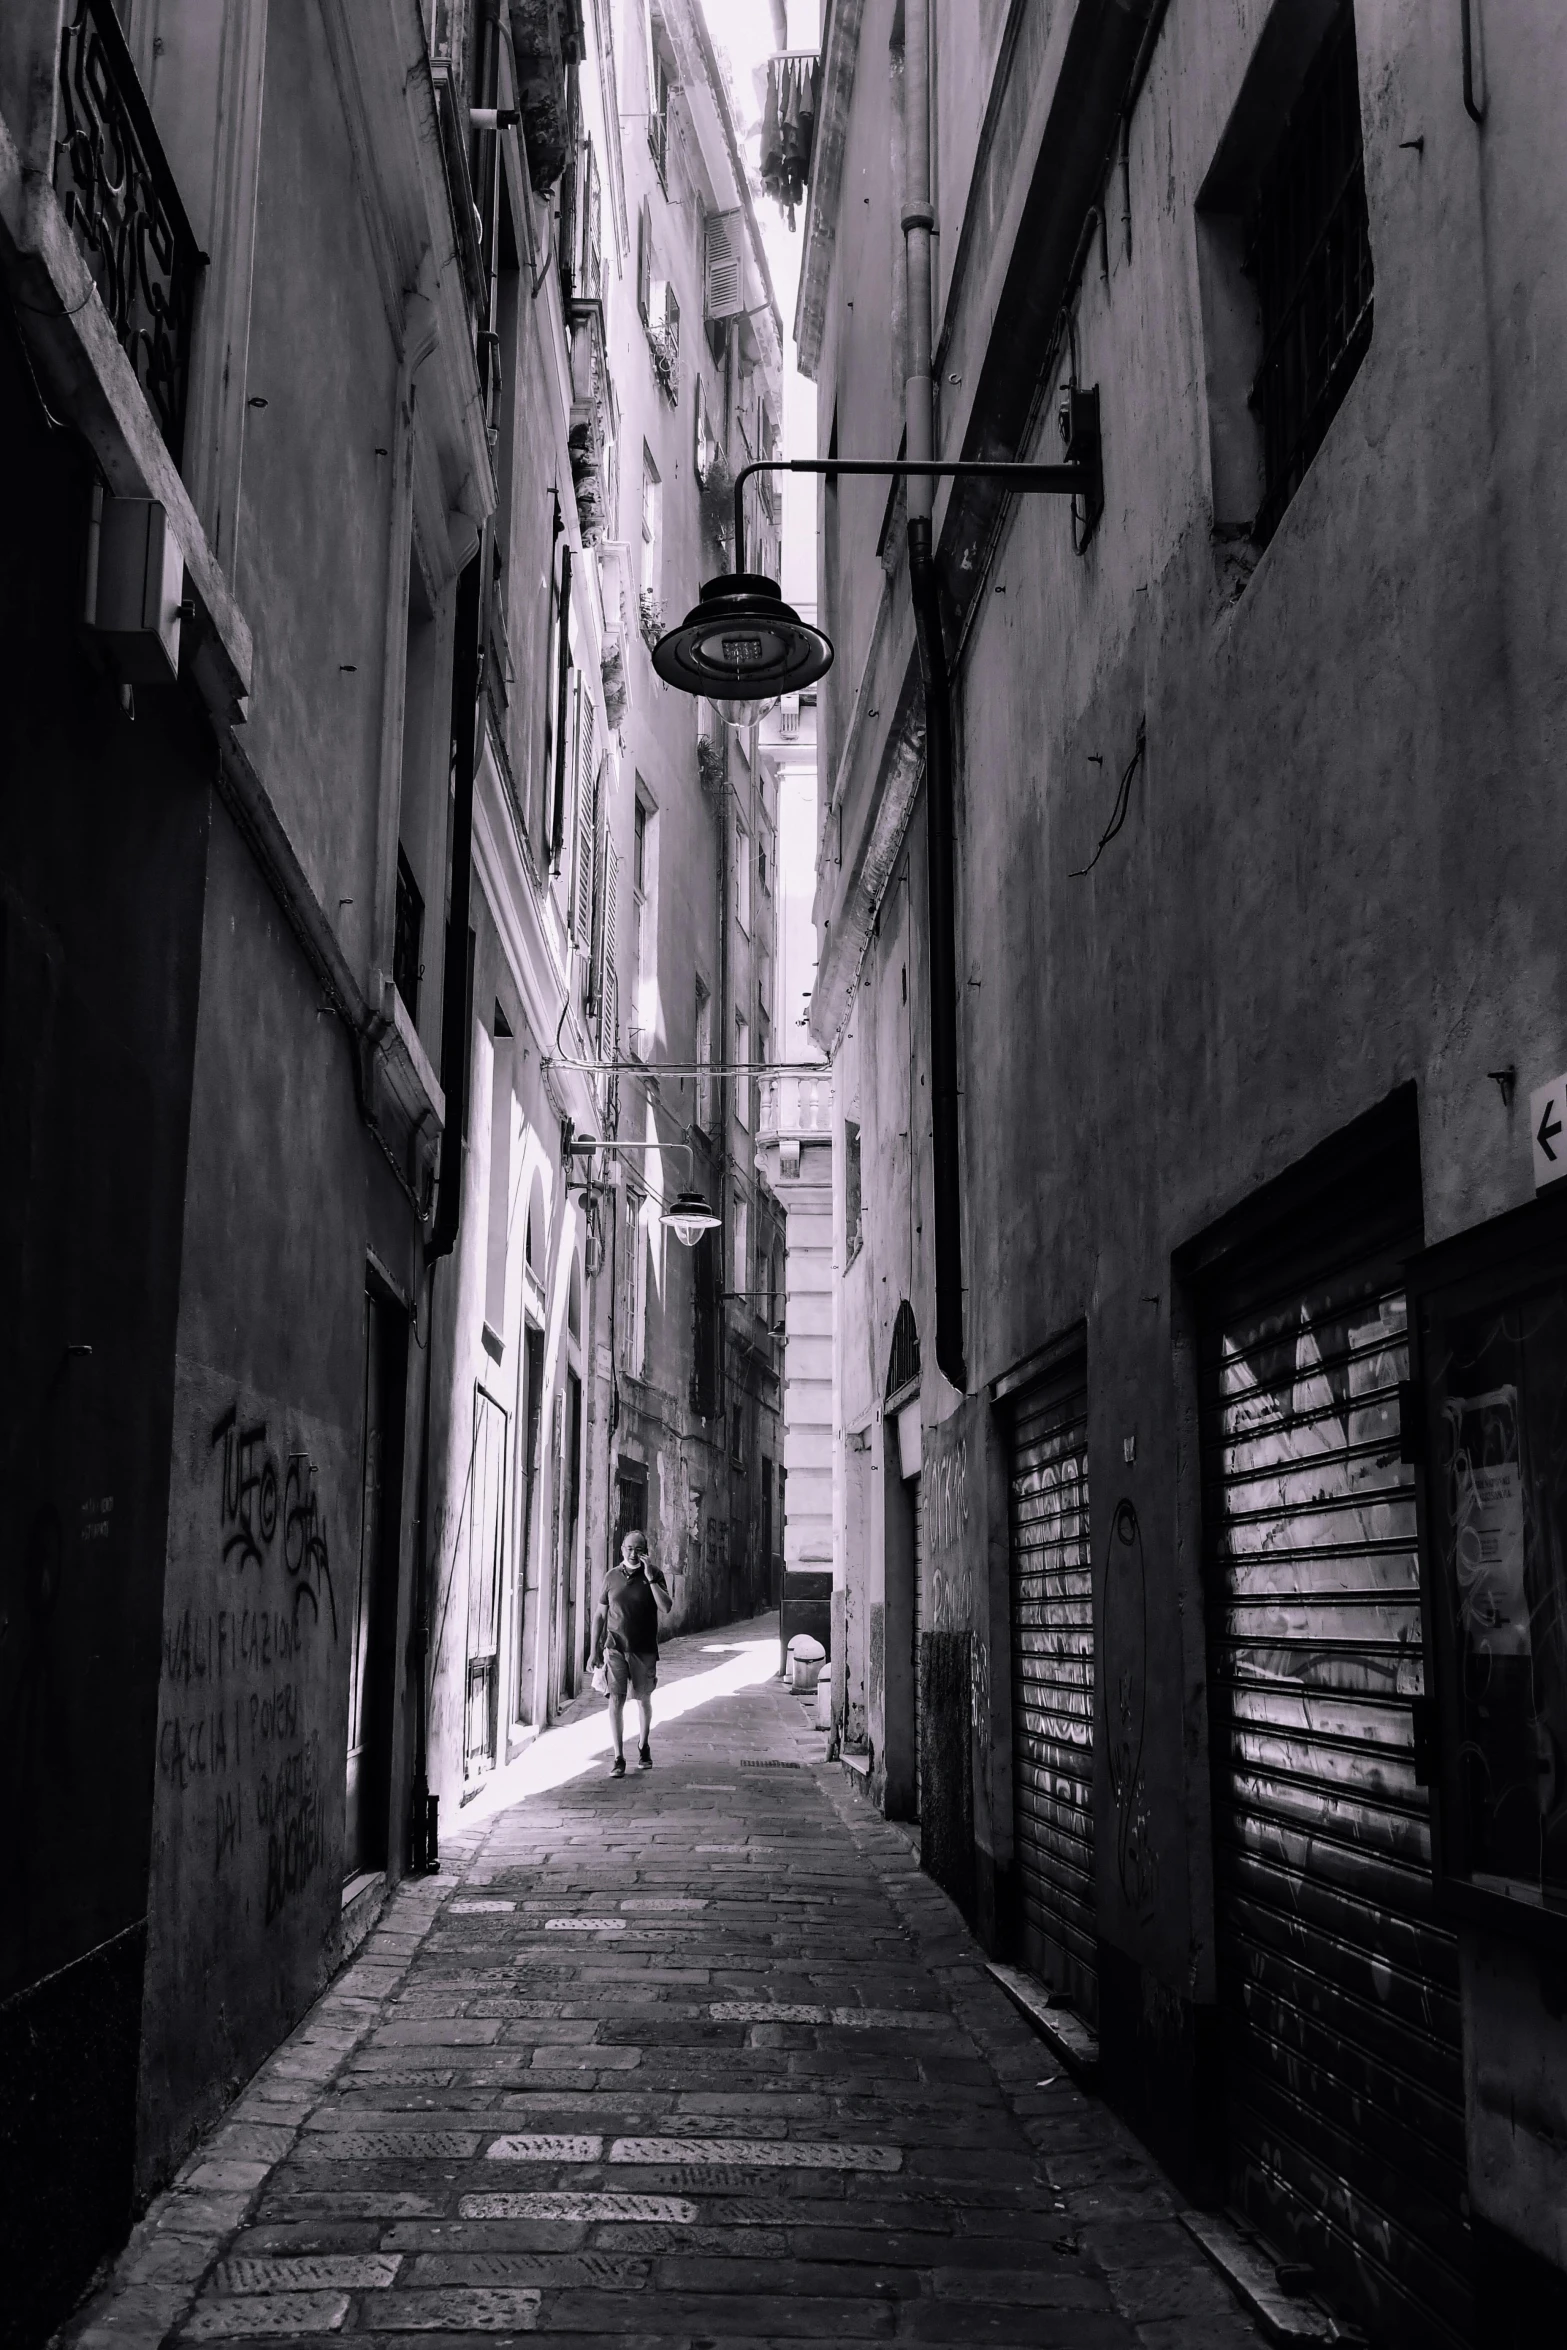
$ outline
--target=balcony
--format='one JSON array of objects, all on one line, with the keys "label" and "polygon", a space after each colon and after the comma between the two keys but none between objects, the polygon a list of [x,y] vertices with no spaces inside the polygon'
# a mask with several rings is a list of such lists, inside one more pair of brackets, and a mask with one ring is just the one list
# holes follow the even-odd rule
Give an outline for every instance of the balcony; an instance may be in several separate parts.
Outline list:
[{"label": "balcony", "polygon": [[605,470],[606,456],[615,436],[616,406],[607,364],[605,325],[602,304],[596,299],[578,299],[567,303],[567,322],[571,348],[572,400],[568,438],[581,535],[584,545],[599,545],[611,522]]},{"label": "balcony", "polygon": [[775,1075],[761,1079],[758,1143],[807,1139],[830,1140],[832,1128],[833,1083],[830,1073],[824,1070],[820,1076]]},{"label": "balcony", "polygon": [[60,48],[61,135],[56,144],[53,185],[113,325],[176,464],[182,455],[196,286],[205,258],[199,251],[110,0],[71,0]]},{"label": "balcony", "polygon": [[577,13],[567,0],[510,0],[509,15],[516,70],[517,97],[525,140],[530,180],[535,193],[542,197],[555,186],[567,164],[569,110],[567,71],[578,59]]}]

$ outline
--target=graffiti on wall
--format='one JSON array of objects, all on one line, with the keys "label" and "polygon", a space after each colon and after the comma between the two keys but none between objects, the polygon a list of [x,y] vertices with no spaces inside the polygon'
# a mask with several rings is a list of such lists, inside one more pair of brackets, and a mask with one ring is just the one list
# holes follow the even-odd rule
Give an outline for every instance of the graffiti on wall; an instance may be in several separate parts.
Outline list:
[{"label": "graffiti on wall", "polygon": [[1104,1707],[1105,1751],[1115,1817],[1116,1868],[1122,1894],[1139,1918],[1150,1916],[1158,1898],[1160,1870],[1143,1761],[1146,1714],[1147,1608],[1145,1564],[1139,1518],[1133,1501],[1123,1496],[1113,1511],[1106,1563],[1104,1591]]},{"label": "graffiti on wall", "polygon": [[[205,1470],[193,1499],[198,1578],[212,1602],[171,1611],[164,1626],[158,1762],[166,1809],[178,1823],[179,1842],[210,1876],[258,1894],[264,1920],[271,1924],[314,1879],[326,1861],[326,1811],[320,1732],[308,1724],[310,1651],[323,1638],[335,1649],[338,1626],[327,1523],[315,1462],[307,1451],[274,1447],[265,1418],[246,1414],[236,1399],[206,1429]],[[213,1572],[199,1573],[202,1553]]]}]

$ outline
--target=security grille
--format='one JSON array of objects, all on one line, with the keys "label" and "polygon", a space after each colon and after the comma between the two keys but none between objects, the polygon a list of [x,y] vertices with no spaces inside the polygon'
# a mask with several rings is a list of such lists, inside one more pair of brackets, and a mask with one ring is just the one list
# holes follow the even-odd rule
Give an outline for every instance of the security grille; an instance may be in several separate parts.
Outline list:
[{"label": "security grille", "polygon": [[1095,1667],[1088,1483],[1086,1369],[1081,1355],[1014,1397],[1009,1468],[1009,1502],[1015,1842],[1021,1897],[1023,1954],[1031,1970],[1065,1996],[1091,2023],[1097,2016],[1097,1924],[1092,1797]]},{"label": "security grille", "polygon": [[1366,199],[1353,6],[1344,0],[1249,209],[1246,265],[1257,286],[1264,348],[1250,397],[1262,432],[1264,497],[1254,530],[1265,543],[1300,484],[1368,347],[1372,331],[1373,273]]},{"label": "security grille", "polygon": [[1416,1779],[1412,1706],[1424,1683],[1413,1473],[1400,1463],[1398,1383],[1407,1376],[1406,1310],[1397,1265],[1408,1244],[1395,1236],[1345,1264],[1342,1237],[1316,1270],[1261,1269],[1210,1304],[1204,1331],[1204,1484],[1210,1570],[1208,1644],[1220,2005],[1232,2195],[1270,2240],[1310,2266],[1326,2292],[1384,2342],[1429,2350],[1468,2341],[1466,2182],[1457,1949],[1452,1934],[1434,1918],[1427,1795]]}]

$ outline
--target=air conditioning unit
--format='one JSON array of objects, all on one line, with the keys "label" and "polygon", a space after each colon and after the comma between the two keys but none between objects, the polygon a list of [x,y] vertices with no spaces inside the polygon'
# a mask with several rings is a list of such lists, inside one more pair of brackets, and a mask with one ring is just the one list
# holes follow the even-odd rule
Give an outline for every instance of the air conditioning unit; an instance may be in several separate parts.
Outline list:
[{"label": "air conditioning unit", "polygon": [[708,321],[738,316],[745,309],[743,221],[740,211],[709,215],[706,223],[704,315]]}]

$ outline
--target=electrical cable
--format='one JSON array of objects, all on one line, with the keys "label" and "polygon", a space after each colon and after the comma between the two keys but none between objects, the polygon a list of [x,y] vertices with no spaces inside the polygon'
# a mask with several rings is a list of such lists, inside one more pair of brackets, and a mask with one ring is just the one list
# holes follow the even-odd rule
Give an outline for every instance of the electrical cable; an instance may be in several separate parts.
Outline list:
[{"label": "electrical cable", "polygon": [[1071,870],[1069,878],[1081,878],[1091,872],[1106,848],[1123,828],[1128,813],[1131,783],[1146,754],[1146,718],[1140,720],[1133,754],[1121,777],[1110,820],[1100,838],[1086,867]]}]

